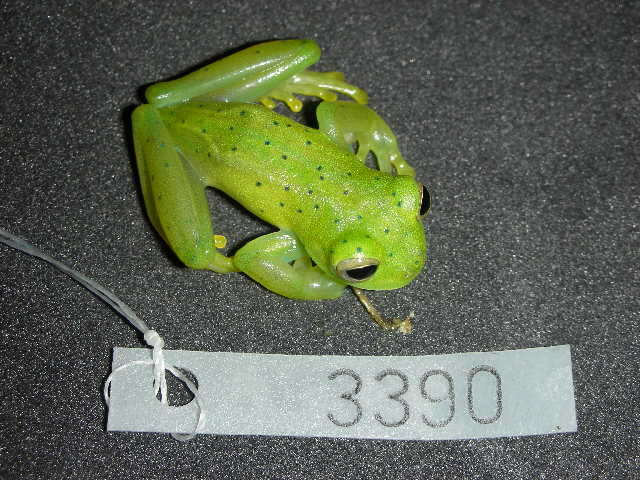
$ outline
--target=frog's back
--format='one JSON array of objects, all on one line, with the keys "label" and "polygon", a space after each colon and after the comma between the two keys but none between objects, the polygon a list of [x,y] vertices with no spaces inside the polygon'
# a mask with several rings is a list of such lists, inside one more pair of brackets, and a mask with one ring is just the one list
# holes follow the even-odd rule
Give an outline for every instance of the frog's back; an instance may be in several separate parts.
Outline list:
[{"label": "frog's back", "polygon": [[308,222],[327,221],[339,212],[343,212],[345,203],[356,202],[368,193],[370,177],[380,174],[363,165],[352,153],[342,150],[320,131],[307,127],[258,105],[241,103],[191,103],[162,109],[162,116],[187,160],[191,163],[206,184],[222,190],[255,214],[278,227],[294,230],[305,229]]}]

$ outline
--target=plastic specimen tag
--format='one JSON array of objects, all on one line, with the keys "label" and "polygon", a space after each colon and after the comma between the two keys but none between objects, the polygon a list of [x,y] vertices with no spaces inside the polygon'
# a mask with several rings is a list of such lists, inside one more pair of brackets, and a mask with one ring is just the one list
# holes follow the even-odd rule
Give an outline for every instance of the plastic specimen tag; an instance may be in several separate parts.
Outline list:
[{"label": "plastic specimen tag", "polygon": [[[272,435],[420,440],[460,439],[573,432],[577,430],[569,345],[519,350],[425,356],[322,356],[164,351],[167,363],[191,372],[196,378],[206,419],[198,433],[241,435]],[[154,396],[152,388],[153,369],[148,365],[135,365],[119,372],[113,380],[107,430],[194,433],[198,412],[194,401],[179,407],[163,405]],[[113,368],[138,360],[149,360],[149,349],[115,348]]]}]

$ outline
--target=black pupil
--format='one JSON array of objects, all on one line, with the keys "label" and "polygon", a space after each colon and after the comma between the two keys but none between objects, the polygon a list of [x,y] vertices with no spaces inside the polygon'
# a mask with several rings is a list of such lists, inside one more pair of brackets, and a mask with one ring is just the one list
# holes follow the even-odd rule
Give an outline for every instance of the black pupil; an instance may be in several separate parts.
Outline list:
[{"label": "black pupil", "polygon": [[422,197],[420,209],[420,215],[422,216],[426,214],[429,210],[431,205],[430,199],[430,195],[428,191],[424,185],[422,187]]},{"label": "black pupil", "polygon": [[377,265],[369,265],[361,267],[355,268],[346,271],[348,276],[356,280],[363,280],[373,275],[376,271],[378,267]]}]

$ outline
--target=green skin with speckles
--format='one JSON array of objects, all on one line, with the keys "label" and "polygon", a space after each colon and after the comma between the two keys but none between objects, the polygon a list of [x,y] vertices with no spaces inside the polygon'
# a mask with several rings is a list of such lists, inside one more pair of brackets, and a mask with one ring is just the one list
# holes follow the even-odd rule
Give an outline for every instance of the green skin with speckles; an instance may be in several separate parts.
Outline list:
[{"label": "green skin with speckles", "polygon": [[[270,290],[289,298],[320,299],[339,297],[347,284],[365,289],[382,290],[400,288],[416,277],[425,263],[427,246],[420,214],[423,188],[399,152],[395,137],[384,121],[365,105],[366,93],[344,81],[340,73],[307,72],[306,67],[318,61],[320,50],[313,40],[290,40],[261,44],[242,51],[177,80],[154,85],[147,90],[148,105],[139,106],[133,114],[134,142],[144,198],[150,221],[184,264],[192,268],[209,269],[221,273],[242,271]],[[214,232],[204,190],[208,186],[220,189],[257,216],[280,230],[248,242],[231,257],[224,256],[214,246]],[[318,96],[324,100],[317,108],[319,130],[308,128],[270,110],[279,99],[297,111],[300,106],[295,93]],[[343,273],[345,263],[352,267],[375,265],[372,275],[356,280]],[[380,171],[367,167],[364,162],[369,151],[375,154]],[[337,92],[353,97],[357,103],[337,101]],[[352,144],[358,144],[357,154],[352,152]]]}]

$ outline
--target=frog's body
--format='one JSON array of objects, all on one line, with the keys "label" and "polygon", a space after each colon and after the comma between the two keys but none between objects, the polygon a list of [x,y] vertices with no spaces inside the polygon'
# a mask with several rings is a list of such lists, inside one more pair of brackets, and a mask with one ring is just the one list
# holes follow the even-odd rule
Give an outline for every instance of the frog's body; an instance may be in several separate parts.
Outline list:
[{"label": "frog's body", "polygon": [[[314,299],[338,297],[347,284],[370,289],[389,289],[404,286],[420,272],[426,257],[426,242],[419,212],[425,209],[422,186],[413,179],[413,171],[400,156],[392,133],[377,115],[361,104],[342,102],[322,102],[318,108],[319,130],[305,127],[260,105],[243,102],[256,99],[273,108],[271,97],[283,99],[296,111],[299,107],[292,91],[316,95],[335,101],[333,90],[348,94],[362,102],[367,100],[364,92],[343,82],[339,74],[300,72],[307,64],[318,59],[317,45],[306,40],[265,43],[237,54],[176,81],[151,87],[146,94],[152,104],[139,107],[134,114],[134,138],[145,202],[152,223],[186,265],[220,272],[243,271],[272,291],[294,298]],[[231,259],[216,251],[204,189],[208,185],[224,192],[257,216],[280,230],[247,243]],[[364,159],[370,150],[375,153],[382,171],[365,167]],[[271,58],[258,69],[256,51]],[[236,87],[228,77],[244,72]],[[360,145],[356,156],[349,147],[356,141]],[[281,73],[293,64],[295,72]],[[404,175],[392,175],[393,168]]]}]

